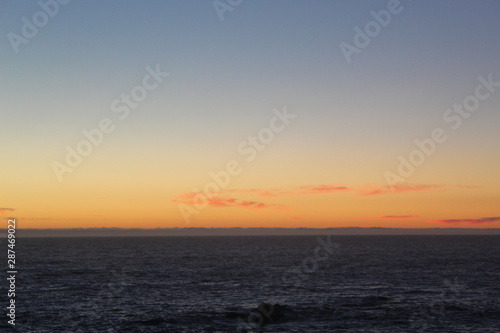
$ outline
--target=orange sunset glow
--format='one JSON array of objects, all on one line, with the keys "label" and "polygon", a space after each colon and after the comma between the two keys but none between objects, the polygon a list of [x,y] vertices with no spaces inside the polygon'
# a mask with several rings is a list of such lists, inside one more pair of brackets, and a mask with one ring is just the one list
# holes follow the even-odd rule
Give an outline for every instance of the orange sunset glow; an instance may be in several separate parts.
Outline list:
[{"label": "orange sunset glow", "polygon": [[[340,26],[320,14],[314,26],[304,17],[296,25],[284,18],[285,30],[275,30],[270,22],[258,27],[248,21],[212,21],[202,13],[195,29],[177,18],[171,18],[182,34],[161,19],[144,26],[130,27],[113,17],[128,41],[118,38],[110,23],[98,20],[87,30],[81,31],[77,24],[86,22],[78,4],[50,34],[41,33],[28,44],[9,38],[15,53],[9,47],[1,51],[6,63],[2,85],[3,125],[1,216],[16,216],[21,228],[150,228],[221,227],[324,228],[347,227],[423,228],[500,228],[499,125],[500,80],[497,44],[489,41],[486,27],[480,26],[466,36],[453,29],[453,34],[468,39],[458,44],[448,38],[450,31],[435,27],[436,43],[421,38],[413,20],[403,21],[401,26],[384,30],[365,47],[353,52],[357,39],[351,23]],[[472,52],[480,35],[485,49],[479,54]],[[247,12],[250,17],[271,15],[252,9]],[[415,55],[416,50],[429,49],[432,43],[433,54]],[[142,15],[154,14],[151,8],[140,8]],[[97,34],[102,40],[92,41]]]}]

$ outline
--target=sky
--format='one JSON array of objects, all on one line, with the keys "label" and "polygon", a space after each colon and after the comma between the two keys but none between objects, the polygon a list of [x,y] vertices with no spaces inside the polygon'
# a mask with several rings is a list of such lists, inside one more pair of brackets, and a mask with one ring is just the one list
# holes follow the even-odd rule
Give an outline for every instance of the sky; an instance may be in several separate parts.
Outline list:
[{"label": "sky", "polygon": [[299,1],[289,0],[147,1],[40,1],[1,1],[0,8],[1,47],[0,114],[0,216],[17,218],[19,228],[73,228],[294,227],[500,228],[500,130],[500,38],[499,1]]}]

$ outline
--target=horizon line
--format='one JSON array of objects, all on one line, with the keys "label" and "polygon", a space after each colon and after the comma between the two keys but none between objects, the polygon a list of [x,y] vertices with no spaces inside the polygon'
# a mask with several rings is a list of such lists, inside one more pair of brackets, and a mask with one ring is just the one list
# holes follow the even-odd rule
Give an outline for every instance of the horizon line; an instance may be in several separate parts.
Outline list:
[{"label": "horizon line", "polygon": [[[220,228],[195,227],[153,228],[131,228],[109,227],[102,227],[100,228],[47,228],[41,229],[29,228],[16,230],[16,236],[20,238],[79,237],[140,237],[145,236],[149,237],[156,236],[160,237],[195,236],[323,236],[327,235],[336,236],[349,236],[392,235],[396,236],[417,235],[500,235],[500,228],[456,228],[452,227],[436,228],[396,228],[374,227],[340,227],[318,228],[282,228],[254,227],[246,228],[242,227]],[[7,229],[0,229],[0,234],[7,235]]]}]

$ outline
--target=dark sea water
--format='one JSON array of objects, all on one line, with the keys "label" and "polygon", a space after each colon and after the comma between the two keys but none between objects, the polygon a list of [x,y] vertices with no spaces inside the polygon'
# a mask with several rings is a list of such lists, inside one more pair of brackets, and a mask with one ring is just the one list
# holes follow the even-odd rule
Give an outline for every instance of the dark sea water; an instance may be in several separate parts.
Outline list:
[{"label": "dark sea water", "polygon": [[[500,332],[500,236],[343,236],[319,237],[264,237],[180,237],[124,238],[19,238],[16,247],[18,268],[16,297],[17,313],[15,329],[8,324],[6,315],[0,323],[1,332],[310,332]],[[248,312],[264,302],[285,305],[284,317],[261,326],[262,316],[249,316],[255,323],[248,323]]]}]

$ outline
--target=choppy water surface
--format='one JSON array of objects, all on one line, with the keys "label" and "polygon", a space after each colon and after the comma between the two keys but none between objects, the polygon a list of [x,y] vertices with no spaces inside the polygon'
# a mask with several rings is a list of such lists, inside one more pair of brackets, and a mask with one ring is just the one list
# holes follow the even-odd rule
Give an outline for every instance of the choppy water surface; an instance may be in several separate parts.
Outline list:
[{"label": "choppy water surface", "polygon": [[[265,332],[500,332],[500,236],[334,236],[329,239],[339,247],[322,248],[316,237],[290,237],[169,237],[147,238],[81,238],[19,239],[17,245],[18,275],[16,299],[17,307],[16,330],[20,332]],[[246,323],[247,315],[239,321],[233,314],[246,314],[263,302],[288,306],[284,319],[262,326]],[[10,327],[5,316],[0,325],[0,330]],[[328,243],[326,236],[321,236],[324,242]]]}]

